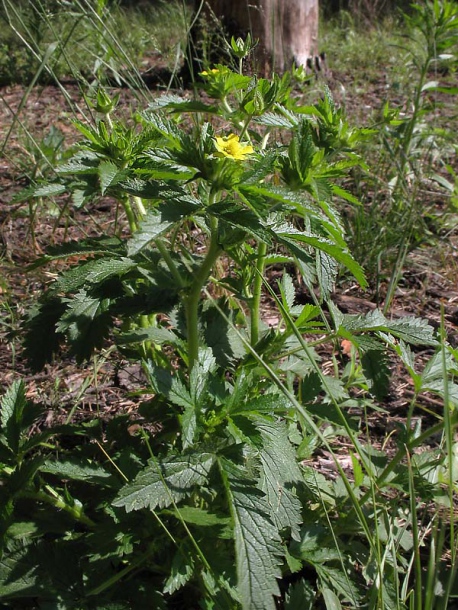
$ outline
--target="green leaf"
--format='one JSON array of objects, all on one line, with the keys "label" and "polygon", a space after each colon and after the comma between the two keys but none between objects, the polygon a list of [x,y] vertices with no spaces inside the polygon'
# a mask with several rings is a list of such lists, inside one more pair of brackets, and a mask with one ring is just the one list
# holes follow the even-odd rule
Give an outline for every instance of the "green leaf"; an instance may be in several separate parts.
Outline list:
[{"label": "green leaf", "polygon": [[302,579],[300,581],[295,583],[290,586],[286,595],[284,610],[314,610],[315,607],[316,593],[308,582]]},{"label": "green leaf", "polygon": [[222,526],[227,527],[230,523],[230,518],[219,516],[204,509],[188,506],[183,506],[178,509],[173,511],[172,514],[176,516],[177,519],[183,520],[188,523],[202,527]]},{"label": "green leaf", "polygon": [[293,406],[291,402],[284,394],[270,393],[254,398],[245,398],[238,400],[231,400],[227,406],[229,414],[233,416],[241,414],[247,415],[251,413],[256,414],[264,413],[267,414],[272,414],[276,412],[280,413],[284,413]]},{"label": "green leaf", "polygon": [[194,563],[192,560],[192,555],[188,552],[184,557],[184,551],[182,547],[174,556],[171,567],[169,577],[168,577],[164,587],[163,592],[171,595],[185,585],[192,578],[194,571]]},{"label": "green leaf", "polygon": [[270,243],[271,239],[270,233],[263,225],[259,217],[253,211],[248,209],[237,203],[227,198],[208,207],[205,210],[210,214],[224,221],[234,227],[238,228],[262,241],[266,243]]},{"label": "green leaf", "polygon": [[47,362],[51,361],[54,355],[58,351],[63,335],[56,334],[56,325],[65,311],[65,305],[61,298],[52,298],[46,297],[42,302],[35,305],[30,312],[25,324],[25,330],[26,332],[24,341],[25,355],[30,367],[35,371],[41,370]]},{"label": "green leaf", "polygon": [[246,477],[246,473],[232,463],[225,461],[221,461],[222,472],[224,476],[225,486],[234,526],[235,549],[236,553],[237,588],[243,610],[275,610],[276,606],[273,596],[279,596],[280,592],[277,579],[281,577],[280,558],[284,553],[279,535],[271,520],[269,508],[264,494]]},{"label": "green leaf", "polygon": [[261,432],[262,440],[262,448],[260,455],[262,468],[261,473],[260,486],[266,495],[266,499],[269,506],[272,519],[278,530],[289,528],[293,538],[300,539],[300,525],[302,521],[301,513],[302,509],[301,503],[296,493],[296,489],[303,481],[300,469],[296,461],[295,451],[288,438],[288,430],[286,422],[281,420],[270,421],[257,418],[255,422],[256,428]]},{"label": "green leaf", "polygon": [[282,280],[278,284],[280,291],[283,305],[288,313],[293,308],[296,296],[296,291],[292,280],[290,276],[285,272],[284,272],[282,276]]},{"label": "green leaf", "polygon": [[384,352],[380,350],[368,350],[363,353],[361,359],[362,369],[368,383],[368,387],[370,391],[378,400],[382,400],[388,393],[391,374],[388,355]]},{"label": "green leaf", "polygon": [[429,345],[434,346],[438,344],[437,340],[434,336],[434,328],[424,319],[412,317],[398,319],[388,321],[388,332],[412,345]]},{"label": "green leaf", "polygon": [[57,333],[63,333],[67,335],[70,344],[79,362],[89,358],[94,350],[102,347],[104,339],[108,336],[112,323],[110,314],[108,310],[110,302],[108,299],[101,299],[88,295],[85,290],[81,290],[71,299],[64,299],[67,303],[67,308],[65,312],[61,317],[56,327]]},{"label": "green leaf", "polygon": [[296,115],[284,109],[284,114],[280,114],[272,112],[265,112],[261,117],[256,117],[255,121],[256,123],[270,127],[285,128],[293,128],[297,126],[298,122]]},{"label": "green leaf", "polygon": [[7,447],[15,454],[19,451],[23,414],[27,404],[25,393],[25,385],[22,380],[15,380],[6,392],[1,402],[1,410],[0,419],[1,429],[6,442]]},{"label": "green leaf", "polygon": [[98,173],[100,184],[101,194],[104,195],[108,188],[115,185],[119,182],[126,177],[125,172],[120,170],[115,164],[108,161],[104,161],[99,164],[98,169]]},{"label": "green leaf", "polygon": [[344,266],[351,272],[363,288],[367,285],[363,270],[360,265],[356,262],[348,251],[340,246],[332,243],[331,241],[315,234],[303,232],[293,233],[289,231],[277,233],[278,240],[296,256],[300,259],[304,258],[304,262],[309,262],[309,254],[297,245],[298,243],[310,246],[324,252]]},{"label": "green leaf", "polygon": [[95,463],[87,459],[79,459],[74,458],[56,461],[46,461],[40,468],[40,472],[47,473],[58,477],[61,479],[83,481],[98,485],[109,485],[109,480],[113,476],[103,468]]},{"label": "green leaf", "polygon": [[152,510],[166,507],[173,503],[177,503],[192,492],[196,486],[205,484],[214,461],[214,457],[211,453],[189,452],[181,455],[172,455],[160,460],[150,460],[148,466],[140,472],[134,480],[122,488],[112,504],[117,507],[125,507],[126,511],[138,510],[147,507]]},{"label": "green leaf", "polygon": [[199,211],[202,205],[199,200],[189,196],[190,197],[172,198],[168,199],[166,203],[159,205],[155,210],[148,210],[147,215],[141,223],[139,231],[128,241],[128,255],[133,256],[154,240],[168,231],[174,224],[182,221],[182,219]]},{"label": "green leaf", "polygon": [[63,194],[67,190],[65,185],[58,184],[54,183],[52,184],[48,184],[39,186],[33,190],[33,196],[38,197],[50,197],[59,195]]},{"label": "green leaf", "polygon": [[400,339],[413,345],[437,345],[437,340],[434,336],[434,328],[424,319],[412,317],[401,318],[397,320],[388,320],[380,310],[376,309],[365,314],[350,315],[341,313],[336,306],[330,303],[330,309],[335,322],[336,327],[352,332],[380,331],[391,334]]}]

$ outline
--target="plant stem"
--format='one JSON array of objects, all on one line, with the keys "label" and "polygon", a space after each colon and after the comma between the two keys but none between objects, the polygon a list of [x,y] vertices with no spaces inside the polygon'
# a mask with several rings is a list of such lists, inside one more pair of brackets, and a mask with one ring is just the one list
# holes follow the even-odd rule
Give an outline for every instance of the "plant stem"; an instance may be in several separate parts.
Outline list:
[{"label": "plant stem", "polygon": [[138,196],[133,196],[133,200],[136,204],[139,216],[143,218],[146,214],[146,210],[143,203],[142,199]]},{"label": "plant stem", "polygon": [[264,273],[265,262],[267,251],[267,244],[260,242],[258,246],[258,255],[257,257],[255,275],[252,294],[251,307],[251,345],[253,346],[258,342],[259,338],[260,305],[261,301],[261,295]]},{"label": "plant stem", "polygon": [[19,494],[21,497],[28,498],[54,506],[57,510],[62,510],[66,512],[77,521],[92,529],[96,528],[96,523],[84,514],[82,507],[81,508],[76,505],[72,506],[70,505],[53,489],[46,484],[45,488],[48,493],[42,491],[32,492],[24,491]]},{"label": "plant stem", "polygon": [[211,270],[221,251],[221,248],[218,243],[218,224],[216,218],[210,217],[209,221],[210,225],[210,244],[206,255],[200,267],[195,275],[192,283],[185,303],[186,311],[188,347],[188,367],[190,372],[198,357],[199,340],[198,317],[198,311],[202,288],[203,288],[210,274]]},{"label": "plant stem", "polygon": [[175,263],[170,255],[169,251],[163,241],[158,237],[155,242],[157,248],[164,260],[178,286],[181,288],[184,286],[184,281],[175,264]]},{"label": "plant stem", "polygon": [[131,205],[129,198],[122,198],[121,203],[126,214],[128,221],[130,230],[133,235],[138,229],[138,227],[134,212]]}]

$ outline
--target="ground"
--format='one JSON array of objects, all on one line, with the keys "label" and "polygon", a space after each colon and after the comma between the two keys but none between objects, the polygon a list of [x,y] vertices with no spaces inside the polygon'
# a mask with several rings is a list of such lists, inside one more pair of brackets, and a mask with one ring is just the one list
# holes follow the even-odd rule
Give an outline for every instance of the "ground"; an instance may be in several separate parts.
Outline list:
[{"label": "ground", "polygon": [[[27,176],[44,168],[32,141],[24,136],[26,128],[39,144],[52,127],[64,133],[66,146],[77,136],[70,120],[73,115],[61,90],[52,86],[39,86],[27,92],[22,86],[10,86],[0,91],[0,143],[6,142],[4,156],[0,160],[0,298],[2,302],[0,335],[3,345],[0,355],[0,384],[5,388],[18,376],[25,380],[29,396],[45,402],[48,406],[47,424],[69,418],[88,419],[96,414],[105,418],[121,410],[135,416],[136,400],[131,392],[142,384],[140,369],[117,356],[99,357],[90,365],[78,366],[70,359],[49,366],[39,374],[32,374],[22,356],[20,341],[20,325],[27,308],[53,276],[54,269],[47,268],[29,271],[28,267],[47,245],[71,238],[81,237],[83,231],[95,234],[109,232],[115,216],[112,203],[108,200],[85,211],[67,211],[42,203],[37,206],[26,201],[15,203],[14,197],[27,186]],[[439,329],[443,312],[448,341],[455,347],[458,343],[458,233],[455,222],[441,237],[442,245],[437,243],[426,245],[411,253],[402,279],[396,292],[390,313],[394,317],[413,315],[424,317],[435,327]],[[382,106],[386,93],[386,75],[381,72],[380,79],[365,83],[364,91],[349,87],[348,75],[333,72],[329,84],[341,104],[344,90],[347,113],[357,122],[361,123]],[[400,367],[395,366],[391,389],[384,407],[389,411],[390,426],[404,417],[412,392],[409,381]],[[353,285],[344,284],[336,291],[335,300],[342,311],[352,313],[369,311],[378,305],[374,290],[362,291]],[[135,108],[146,103],[127,90],[121,90],[121,108]],[[84,105],[82,94],[76,85],[68,84],[65,89],[72,103],[83,112]],[[386,432],[386,415],[373,414],[372,433],[383,436]],[[433,397],[425,397],[421,406],[434,412],[439,404]],[[156,95],[158,90],[152,89],[142,94],[145,100]],[[17,119],[13,124],[13,115],[20,109]],[[448,105],[444,111],[451,112]]]}]

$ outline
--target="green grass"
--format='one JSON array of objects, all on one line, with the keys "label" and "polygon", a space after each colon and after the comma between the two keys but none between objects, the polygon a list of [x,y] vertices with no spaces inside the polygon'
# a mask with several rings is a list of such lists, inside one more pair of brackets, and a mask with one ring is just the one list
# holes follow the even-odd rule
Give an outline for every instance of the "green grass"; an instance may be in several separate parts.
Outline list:
[{"label": "green grass", "polygon": [[95,79],[107,79],[119,85],[141,86],[139,72],[144,71],[147,58],[159,54],[167,67],[173,68],[176,60],[177,48],[186,36],[187,11],[181,2],[164,2],[140,8],[123,8],[117,3],[100,2],[95,5],[85,0],[79,0],[70,4],[58,1],[50,4],[45,1],[16,3],[9,0],[3,0],[1,16],[4,34],[0,51],[0,84],[28,82],[33,78],[47,53],[46,69],[41,73],[41,79],[52,83],[55,78],[63,79],[68,78],[90,82]]}]

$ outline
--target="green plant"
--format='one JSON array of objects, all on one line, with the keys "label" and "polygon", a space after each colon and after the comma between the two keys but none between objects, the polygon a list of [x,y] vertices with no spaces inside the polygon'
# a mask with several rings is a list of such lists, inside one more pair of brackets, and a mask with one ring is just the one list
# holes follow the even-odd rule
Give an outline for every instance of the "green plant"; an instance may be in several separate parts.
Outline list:
[{"label": "green plant", "polygon": [[[364,285],[364,274],[347,249],[339,208],[359,201],[340,185],[365,166],[356,150],[369,131],[352,128],[326,88],[319,103],[306,106],[292,99],[289,78],[247,78],[241,69],[251,41],[233,41],[232,48],[240,63],[238,73],[220,64],[202,73],[206,102],[173,95],[160,96],[145,111],[121,119],[117,101],[101,88],[88,102],[96,122],[74,121],[84,138],[56,168],[28,193],[40,197],[68,194],[78,209],[106,196],[118,218],[112,234],[50,248],[35,266],[67,261],[28,319],[26,344],[31,363],[38,369],[66,347],[81,363],[111,345],[143,364],[146,394],[135,414],[45,429],[42,423],[43,407],[27,399],[25,386],[17,381],[5,394],[0,409],[0,598],[14,607],[144,608],[368,608],[372,609],[445,608],[452,597],[456,570],[456,534],[452,507],[457,484],[456,460],[457,354],[426,322],[414,318],[388,319],[378,310],[365,315],[343,315],[331,300],[340,267]],[[369,417],[388,393],[394,356],[404,365],[412,381],[413,393],[405,422],[390,434],[391,450],[372,446]],[[329,478],[308,463],[320,449],[330,455],[336,474]],[[413,417],[431,393],[444,406],[441,413],[429,413],[423,424]],[[425,344],[431,352],[424,367],[414,352]],[[307,292],[307,303],[299,305],[296,298],[298,281]],[[436,435],[444,435],[439,445],[419,451]],[[324,374],[323,358],[331,359],[333,369]],[[432,516],[429,507],[447,506],[438,516]],[[347,454],[338,453],[343,440]]]},{"label": "green plant", "polygon": [[[423,193],[432,183],[441,188],[445,181],[438,174],[444,162],[452,153],[452,144],[449,139],[448,130],[438,123],[435,110],[439,104],[438,95],[456,95],[456,87],[439,82],[439,71],[447,64],[453,72],[456,61],[456,40],[458,17],[456,3],[437,1],[412,5],[412,14],[404,16],[406,28],[405,38],[409,42],[396,45],[404,54],[411,84],[408,102],[402,110],[395,108],[387,101],[377,119],[376,132],[381,136],[382,152],[377,149],[370,174],[359,173],[358,179],[360,183],[357,194],[361,196],[363,205],[349,216],[348,228],[353,252],[357,260],[365,260],[369,275],[374,277],[377,285],[388,271],[388,285],[384,297],[384,310],[388,311],[405,266],[406,258],[410,251],[439,232],[440,220],[425,207]],[[412,70],[417,77],[412,81]]]}]

